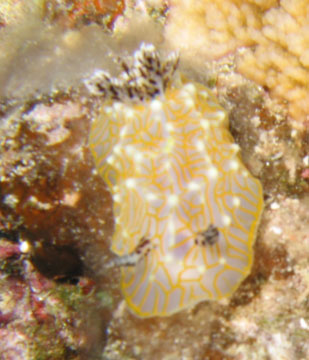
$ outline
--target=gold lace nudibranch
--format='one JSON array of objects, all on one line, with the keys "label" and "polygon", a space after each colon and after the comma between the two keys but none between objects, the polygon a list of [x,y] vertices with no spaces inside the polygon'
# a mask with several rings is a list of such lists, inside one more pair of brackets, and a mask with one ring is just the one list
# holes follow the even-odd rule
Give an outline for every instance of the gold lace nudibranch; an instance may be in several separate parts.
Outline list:
[{"label": "gold lace nudibranch", "polygon": [[102,96],[104,101],[91,129],[89,143],[98,170],[109,187],[114,202],[115,230],[110,249],[120,257],[114,263],[121,266],[122,278],[121,285],[124,296],[131,311],[141,317],[166,316],[205,300],[215,300],[230,297],[250,271],[253,259],[253,246],[263,206],[262,188],[260,182],[251,175],[241,161],[238,146],[229,132],[227,112],[221,107],[210,89],[198,83],[187,81],[176,71],[178,60],[174,54],[163,60],[151,45],[142,45],[130,64],[122,63],[123,73],[115,79],[105,72],[97,71],[85,84],[94,96]]}]

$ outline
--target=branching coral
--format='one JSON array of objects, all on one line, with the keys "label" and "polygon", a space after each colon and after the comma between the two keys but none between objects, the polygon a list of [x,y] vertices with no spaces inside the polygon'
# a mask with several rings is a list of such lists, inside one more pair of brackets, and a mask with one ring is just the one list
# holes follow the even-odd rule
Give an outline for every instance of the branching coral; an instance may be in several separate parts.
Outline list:
[{"label": "branching coral", "polygon": [[[199,0],[193,8],[188,1],[172,1],[169,23],[167,27],[167,37],[173,40],[173,47],[182,48],[185,55],[195,58],[197,53],[204,55],[203,59],[211,60],[216,59],[230,53],[235,53],[236,57],[237,70],[248,78],[269,89],[271,95],[288,104],[289,114],[293,120],[304,121],[309,111],[309,93],[308,89],[309,71],[309,53],[308,49],[309,33],[309,5],[307,1],[301,0],[284,0],[279,2],[274,0],[247,0],[243,1],[235,0]],[[186,27],[182,26],[185,21]]]}]

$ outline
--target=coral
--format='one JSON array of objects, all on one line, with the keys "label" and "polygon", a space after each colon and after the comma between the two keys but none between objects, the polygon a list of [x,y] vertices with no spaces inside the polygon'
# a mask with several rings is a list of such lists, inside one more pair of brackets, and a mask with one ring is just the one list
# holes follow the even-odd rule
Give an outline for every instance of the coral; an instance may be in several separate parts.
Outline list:
[{"label": "coral", "polygon": [[259,1],[218,0],[214,1],[202,0],[196,1],[194,8],[188,1],[171,1],[169,22],[166,28],[166,35],[175,49],[180,49],[185,57],[194,61],[201,58],[209,60],[217,59],[230,53],[235,54],[236,67],[239,72],[248,78],[268,89],[272,96],[287,104],[290,117],[300,125],[306,121],[309,110],[309,99],[308,82],[309,76],[308,45],[309,5],[305,0]]},{"label": "coral", "polygon": [[[102,284],[98,289],[94,286],[93,273],[90,280],[89,264],[102,263],[105,255],[102,250],[109,245],[104,245],[113,227],[110,205],[110,198],[102,182],[92,170],[92,161],[89,151],[85,148],[87,129],[89,125],[88,108],[65,94],[57,100],[51,98],[46,101],[35,99],[28,103],[3,106],[0,127],[1,140],[0,189],[0,286],[1,360],[22,359],[80,359],[80,354],[84,351],[90,354],[90,344],[94,344],[94,353],[100,349],[103,335],[99,329],[101,325],[97,324],[98,329],[94,331],[92,309],[105,309],[114,304],[104,304],[96,294],[106,290],[99,270],[96,276],[100,278]],[[110,291],[106,291],[107,295],[113,299]],[[89,243],[93,243],[90,250]]]},{"label": "coral", "polygon": [[[75,237],[75,244],[79,242],[78,238],[90,238],[91,228],[81,223],[83,217],[80,211],[88,213],[93,210],[83,208],[88,205],[86,200],[94,197],[82,185],[86,179],[95,189],[98,185],[96,178],[92,172],[90,155],[84,147],[86,140],[85,136],[88,127],[87,118],[87,109],[77,102],[63,98],[59,102],[54,101],[50,104],[38,101],[32,105],[30,109],[18,106],[8,109],[2,119],[0,130],[1,136],[1,165],[0,169],[1,191],[1,224],[3,228],[12,231],[12,229],[24,229],[25,236],[33,243],[65,246],[73,243]],[[108,209],[109,197],[105,191],[101,199],[96,200],[97,206],[106,214],[101,217],[112,216]],[[81,226],[89,235],[79,233],[75,228]],[[57,251],[50,248],[47,252]],[[106,231],[110,227],[107,222]],[[93,222],[91,227],[97,227]],[[67,227],[68,222],[73,226]],[[38,253],[40,247],[36,246]]]},{"label": "coral", "polygon": [[[0,251],[1,255],[0,280],[1,295],[0,300],[0,335],[1,360],[42,359],[76,359],[76,348],[87,347],[86,343],[87,335],[85,329],[81,324],[83,323],[77,314],[85,313],[83,309],[93,303],[94,299],[90,290],[84,291],[87,286],[87,279],[82,280],[79,285],[57,284],[38,273],[29,261],[21,251],[25,246],[19,246],[19,251],[16,245],[11,244],[0,236]],[[8,271],[9,262],[15,271]],[[19,269],[18,273],[16,262],[19,262]],[[12,253],[12,246],[16,247]]]},{"label": "coral", "polygon": [[22,20],[26,13],[34,11],[37,7],[32,0],[28,1],[22,0],[0,0],[0,28],[9,25],[15,25]]},{"label": "coral", "polygon": [[93,23],[102,24],[111,29],[116,18],[124,12],[125,4],[124,0],[76,0],[72,1],[52,0],[45,0],[43,13],[45,18],[52,22],[57,22],[61,24],[65,27],[72,28],[80,27],[80,26]]}]

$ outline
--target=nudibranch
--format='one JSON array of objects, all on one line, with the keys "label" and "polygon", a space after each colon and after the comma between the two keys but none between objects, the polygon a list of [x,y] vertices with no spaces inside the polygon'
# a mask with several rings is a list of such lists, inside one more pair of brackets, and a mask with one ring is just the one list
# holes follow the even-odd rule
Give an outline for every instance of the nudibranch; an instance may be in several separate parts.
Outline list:
[{"label": "nudibranch", "polygon": [[135,54],[130,64],[122,63],[123,73],[116,78],[103,71],[97,71],[85,84],[94,96],[102,96],[103,102],[90,130],[89,145],[94,157],[97,169],[107,184],[112,195],[115,226],[111,248],[119,257],[117,263],[121,268],[122,276],[121,285],[124,296],[131,311],[141,317],[166,316],[205,300],[217,300],[231,296],[250,271],[253,259],[253,246],[263,206],[262,188],[260,182],[252,176],[241,161],[240,150],[229,131],[227,113],[220,105],[211,90],[201,84],[185,80],[177,70],[178,58],[174,55],[162,58],[152,45],[143,45]]}]

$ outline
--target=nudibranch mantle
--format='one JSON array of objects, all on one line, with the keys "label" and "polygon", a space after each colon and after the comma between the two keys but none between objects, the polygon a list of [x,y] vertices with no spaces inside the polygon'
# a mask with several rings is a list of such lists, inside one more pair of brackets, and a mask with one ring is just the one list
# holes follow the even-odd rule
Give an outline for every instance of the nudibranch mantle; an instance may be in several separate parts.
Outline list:
[{"label": "nudibranch mantle", "polygon": [[208,88],[198,83],[190,82],[178,76],[178,78],[165,83],[164,90],[138,101],[106,99],[91,129],[89,143],[98,171],[104,178],[112,194],[114,202],[115,230],[112,240],[111,250],[123,259],[134,259],[121,267],[122,277],[121,285],[124,296],[131,311],[141,317],[166,316],[204,300],[215,300],[230,297],[250,271],[253,259],[253,246],[263,205],[262,188],[260,182],[251,175],[241,161],[239,149],[228,129],[228,119],[226,111],[220,106],[216,98]]}]

